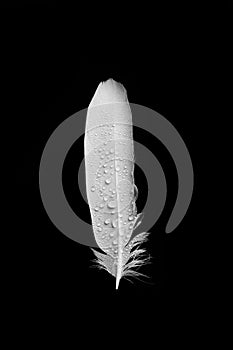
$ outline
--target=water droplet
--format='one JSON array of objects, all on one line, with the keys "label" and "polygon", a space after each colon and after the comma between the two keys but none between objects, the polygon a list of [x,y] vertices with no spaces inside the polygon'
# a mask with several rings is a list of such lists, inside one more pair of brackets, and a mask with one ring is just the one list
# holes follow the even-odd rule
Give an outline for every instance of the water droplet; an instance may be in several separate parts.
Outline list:
[{"label": "water droplet", "polygon": [[132,229],[134,225],[135,224],[131,223],[130,222],[129,229]]},{"label": "water droplet", "polygon": [[115,240],[111,243],[113,243],[113,245],[117,245],[117,240]]},{"label": "water droplet", "polygon": [[108,169],[105,169],[104,172],[106,175],[108,173]]},{"label": "water droplet", "polygon": [[104,222],[104,224],[108,225],[109,223],[110,225],[110,219],[106,219]]},{"label": "water droplet", "polygon": [[110,208],[111,209],[116,207],[116,203],[113,201],[112,201],[108,203],[108,208]]},{"label": "water droplet", "polygon": [[105,180],[106,185],[107,184],[110,184],[111,183],[111,179],[109,178]]},{"label": "water droplet", "polygon": [[129,221],[132,221],[134,218],[133,214],[132,216],[131,214],[128,218]]},{"label": "water droplet", "polygon": [[120,167],[118,166],[114,169],[118,172],[120,171]]},{"label": "water droplet", "polygon": [[95,190],[95,186],[92,186],[91,191],[94,192]]},{"label": "water droplet", "polygon": [[111,232],[110,235],[110,237],[113,237],[114,236],[114,232]]},{"label": "water droplet", "polygon": [[108,197],[106,196],[104,196],[103,200],[106,202],[108,199]]},{"label": "water droplet", "polygon": [[96,211],[99,211],[99,208],[97,207],[96,206],[94,210]]},{"label": "water droplet", "polygon": [[97,229],[100,233],[102,230],[102,228],[100,227]]},{"label": "water droplet", "polygon": [[112,221],[112,227],[115,228],[117,227],[117,220],[113,220],[115,221]]}]

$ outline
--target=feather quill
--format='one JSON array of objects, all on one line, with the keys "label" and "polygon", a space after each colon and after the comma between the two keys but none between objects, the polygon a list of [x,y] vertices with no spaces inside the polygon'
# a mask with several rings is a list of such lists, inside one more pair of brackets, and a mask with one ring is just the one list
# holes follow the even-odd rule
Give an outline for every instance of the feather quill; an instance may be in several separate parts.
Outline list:
[{"label": "feather quill", "polygon": [[95,239],[102,253],[92,249],[96,257],[99,267],[104,269],[116,278],[116,289],[118,289],[120,279],[124,276],[135,276],[142,275],[136,269],[148,261],[145,249],[140,248],[141,244],[147,240],[148,233],[144,232],[133,237],[132,233],[141,222],[140,220],[143,214],[137,214],[136,204],[137,188],[134,182],[134,156],[132,116],[125,88],[121,84],[111,79],[99,84],[88,108],[86,123],[84,143],[86,183],[86,191]]}]

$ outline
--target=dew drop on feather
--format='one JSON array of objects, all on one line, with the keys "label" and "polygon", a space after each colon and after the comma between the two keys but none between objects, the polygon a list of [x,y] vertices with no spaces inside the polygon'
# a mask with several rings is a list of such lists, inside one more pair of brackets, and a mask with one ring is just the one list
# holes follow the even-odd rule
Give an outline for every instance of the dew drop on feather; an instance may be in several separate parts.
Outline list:
[{"label": "dew drop on feather", "polygon": [[117,220],[113,220],[112,223],[112,227],[115,228],[117,227]]},{"label": "dew drop on feather", "polygon": [[116,207],[116,203],[113,201],[112,201],[108,203],[108,208],[110,208],[111,209]]}]

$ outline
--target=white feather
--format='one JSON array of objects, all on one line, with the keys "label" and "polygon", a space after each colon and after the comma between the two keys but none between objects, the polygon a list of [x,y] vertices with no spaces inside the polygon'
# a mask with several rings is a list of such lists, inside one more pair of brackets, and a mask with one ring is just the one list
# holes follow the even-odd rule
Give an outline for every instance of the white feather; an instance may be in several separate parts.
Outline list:
[{"label": "white feather", "polygon": [[93,231],[97,243],[103,253],[93,250],[100,267],[105,269],[116,278],[116,290],[122,276],[135,276],[139,274],[135,269],[141,265],[148,261],[144,250],[138,247],[147,239],[148,233],[142,233],[131,239],[133,231],[140,223],[141,214],[137,215],[134,178],[134,153],[133,138],[132,117],[130,107],[127,98],[126,91],[122,85],[109,78],[108,82],[100,83],[88,108],[84,143],[85,157],[86,185],[87,197],[91,215]]}]

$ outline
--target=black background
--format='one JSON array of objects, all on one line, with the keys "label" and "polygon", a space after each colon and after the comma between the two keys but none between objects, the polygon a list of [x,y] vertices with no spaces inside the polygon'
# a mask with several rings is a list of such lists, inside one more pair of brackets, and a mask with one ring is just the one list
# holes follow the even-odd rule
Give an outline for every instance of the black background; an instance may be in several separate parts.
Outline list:
[{"label": "black background", "polygon": [[[14,170],[12,184],[11,211],[14,215],[9,222],[11,247],[8,256],[8,261],[13,264],[11,276],[12,290],[17,291],[14,297],[17,301],[32,304],[33,308],[42,309],[47,305],[77,305],[83,302],[90,304],[103,297],[115,298],[124,297],[128,300],[134,296],[143,297],[155,306],[165,301],[183,304],[192,300],[192,308],[198,307],[199,296],[203,295],[207,269],[203,264],[204,221],[202,216],[206,206],[201,197],[203,189],[200,156],[203,151],[201,144],[205,126],[208,122],[209,85],[213,82],[211,52],[213,41],[219,40],[207,14],[198,9],[178,8],[175,17],[173,9],[162,9],[164,21],[159,22],[159,15],[148,14],[148,20],[135,18],[133,27],[126,16],[126,36],[121,25],[113,19],[104,20],[90,28],[91,17],[82,21],[83,13],[80,8],[75,15],[71,11],[60,9],[54,4],[43,6],[6,7],[2,12],[2,75],[4,84],[3,103],[7,104],[4,120],[9,131],[13,129],[11,160]],[[40,197],[38,181],[39,161],[46,142],[56,127],[68,117],[80,110],[87,107],[99,83],[109,78],[120,82],[127,88],[129,101],[152,108],[170,121],[179,132],[189,150],[193,164],[195,179],[193,198],[188,211],[182,222],[173,233],[166,235],[165,230],[177,194],[177,179],[175,167],[171,158],[159,141],[142,134],[134,127],[135,139],[142,142],[154,153],[161,163],[167,180],[168,195],[164,211],[154,227],[147,248],[153,259],[153,263],[142,270],[151,277],[148,283],[135,280],[133,284],[122,278],[119,290],[115,291],[114,279],[104,271],[100,271],[90,268],[93,256],[90,249],[70,240],[57,230],[50,221],[43,207]],[[75,187],[76,162],[82,155],[74,144],[65,173],[65,187],[73,208],[79,210],[81,200]],[[139,191],[137,205],[140,212],[146,199],[144,178],[136,168],[135,181]],[[83,215],[90,220],[87,207],[83,206]]]}]

